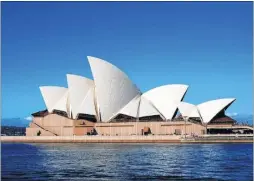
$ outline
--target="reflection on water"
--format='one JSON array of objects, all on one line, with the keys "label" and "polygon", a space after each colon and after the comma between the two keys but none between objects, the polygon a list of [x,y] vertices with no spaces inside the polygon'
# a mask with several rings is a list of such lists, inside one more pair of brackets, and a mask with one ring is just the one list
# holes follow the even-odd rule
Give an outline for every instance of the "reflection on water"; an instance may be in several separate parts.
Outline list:
[{"label": "reflection on water", "polygon": [[63,143],[65,144],[20,144],[2,143],[2,180],[97,180],[186,180],[241,180],[245,181],[252,180],[253,172],[253,144],[79,144],[75,143],[71,144]]}]

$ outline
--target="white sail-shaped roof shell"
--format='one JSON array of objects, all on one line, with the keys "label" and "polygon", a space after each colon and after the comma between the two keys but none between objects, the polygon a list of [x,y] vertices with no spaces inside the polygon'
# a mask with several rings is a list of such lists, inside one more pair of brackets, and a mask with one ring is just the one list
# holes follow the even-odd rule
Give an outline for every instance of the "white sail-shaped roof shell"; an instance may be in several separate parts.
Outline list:
[{"label": "white sail-shaped roof shell", "polygon": [[74,119],[76,119],[79,113],[90,114],[95,115],[94,103],[93,98],[94,97],[93,93],[93,89],[94,85],[93,80],[77,75],[67,74],[67,80],[69,92],[70,99],[70,103],[72,107],[72,115]]},{"label": "white sail-shaped roof shell", "polygon": [[78,111],[78,113],[81,113],[91,115],[96,115],[95,107],[94,102],[94,88],[92,88],[94,87],[90,88],[83,101]]},{"label": "white sail-shaped roof shell", "polygon": [[69,107],[68,103],[68,99],[69,93],[67,88],[67,91],[63,96],[56,104],[53,108],[55,110],[60,110],[66,112],[69,116],[68,107]]},{"label": "white sail-shaped roof shell", "polygon": [[138,114],[138,116],[139,118],[144,117],[157,115],[161,115],[159,111],[154,107],[156,106],[151,105],[153,104],[149,102],[151,101],[147,100],[142,94],[141,98],[140,103]]},{"label": "white sail-shaped roof shell", "polygon": [[125,106],[134,98],[138,95],[140,95],[140,91],[131,81],[124,72],[123,73],[120,69],[104,60],[97,58],[88,56],[88,60],[91,68],[94,80],[95,86],[96,98],[97,104],[100,114],[100,118],[102,122],[108,122],[112,118]]},{"label": "white sail-shaped roof shell", "polygon": [[187,117],[188,118],[192,115],[197,115],[197,117],[202,117],[199,114],[197,107],[198,106],[185,102],[180,102],[178,106],[179,111],[183,117]]},{"label": "white sail-shaped roof shell", "polygon": [[[197,106],[198,109],[200,114],[202,117],[203,123],[207,124],[208,123],[220,112],[224,110],[226,108],[236,100],[235,98],[223,98],[225,99],[210,100],[212,101],[205,102],[198,105]],[[197,113],[193,112],[192,112],[190,117],[198,117]]]},{"label": "white sail-shaped roof shell", "polygon": [[166,85],[158,87],[155,88],[148,91],[141,96],[143,96],[152,103],[163,116],[165,119],[169,120],[173,119],[173,117],[177,109],[177,107],[179,103],[183,98],[188,88],[188,86],[187,85],[177,84],[173,84],[171,85]]},{"label": "white sail-shaped roof shell", "polygon": [[53,110],[57,110],[64,111],[67,113],[68,113],[68,107],[67,103],[68,97],[68,89],[64,87],[52,86],[41,86],[40,89],[41,93],[48,111],[48,112],[52,113]]},{"label": "white sail-shaped roof shell", "polygon": [[133,99],[125,106],[121,109],[117,115],[120,114],[122,114],[136,118],[137,116],[138,118],[138,111],[140,103],[140,101],[141,97],[139,95]]},{"label": "white sail-shaped roof shell", "polygon": [[140,117],[144,117],[156,115],[160,115],[159,111],[144,97],[142,96],[137,96],[132,100],[124,107],[119,111],[117,115],[120,114],[122,114],[137,118]]}]

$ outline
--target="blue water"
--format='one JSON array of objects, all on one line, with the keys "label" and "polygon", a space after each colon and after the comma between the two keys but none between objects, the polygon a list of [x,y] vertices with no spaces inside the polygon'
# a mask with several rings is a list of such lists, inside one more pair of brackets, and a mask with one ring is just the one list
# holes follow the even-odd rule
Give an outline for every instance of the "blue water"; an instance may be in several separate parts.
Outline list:
[{"label": "blue water", "polygon": [[79,144],[75,143],[71,144],[22,144],[2,143],[2,180],[14,180],[18,181],[25,180],[93,180],[97,181],[102,180],[120,180],[124,181],[131,180],[204,180],[231,180],[244,181],[253,180],[253,144]]}]

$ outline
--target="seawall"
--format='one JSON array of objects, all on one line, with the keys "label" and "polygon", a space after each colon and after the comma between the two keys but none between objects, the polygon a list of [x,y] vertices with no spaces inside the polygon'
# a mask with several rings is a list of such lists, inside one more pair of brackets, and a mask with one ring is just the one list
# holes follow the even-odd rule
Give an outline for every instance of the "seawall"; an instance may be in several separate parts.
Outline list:
[{"label": "seawall", "polygon": [[253,136],[245,137],[222,136],[218,137],[206,137],[192,138],[184,139],[180,136],[172,136],[164,135],[166,136],[161,136],[157,135],[159,136],[1,136],[1,140],[2,142],[19,143],[253,143]]}]

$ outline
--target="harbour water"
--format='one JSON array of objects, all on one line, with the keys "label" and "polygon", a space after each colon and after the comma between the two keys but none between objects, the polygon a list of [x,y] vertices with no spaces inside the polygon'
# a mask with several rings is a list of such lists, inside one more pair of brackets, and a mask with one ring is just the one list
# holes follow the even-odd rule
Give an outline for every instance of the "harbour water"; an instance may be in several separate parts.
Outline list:
[{"label": "harbour water", "polygon": [[133,180],[206,180],[225,180],[248,181],[253,180],[253,144],[170,144],[110,144],[58,143],[23,144],[21,143],[2,143],[2,180],[93,180],[97,181],[102,180],[118,180],[122,181]]}]

